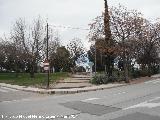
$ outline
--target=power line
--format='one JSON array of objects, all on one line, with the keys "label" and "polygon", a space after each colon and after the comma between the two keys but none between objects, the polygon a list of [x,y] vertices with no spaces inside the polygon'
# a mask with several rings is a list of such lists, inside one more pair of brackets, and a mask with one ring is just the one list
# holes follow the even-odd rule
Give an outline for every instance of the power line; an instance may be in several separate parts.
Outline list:
[{"label": "power line", "polygon": [[58,28],[70,29],[79,30],[84,30],[88,31],[89,29],[77,27],[71,27],[59,25],[58,26],[56,25],[48,25],[51,26]]}]

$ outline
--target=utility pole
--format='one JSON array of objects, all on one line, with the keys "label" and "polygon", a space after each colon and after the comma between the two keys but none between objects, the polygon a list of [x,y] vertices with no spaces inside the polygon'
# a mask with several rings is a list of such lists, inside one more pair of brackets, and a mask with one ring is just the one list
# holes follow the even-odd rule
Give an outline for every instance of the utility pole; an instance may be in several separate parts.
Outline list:
[{"label": "utility pole", "polygon": [[[48,43],[49,39],[48,34],[48,22],[47,25],[47,34],[46,47],[47,45],[46,50],[46,59],[48,62],[49,64],[48,55]],[[50,69],[48,65],[47,76],[47,89],[49,89],[49,69]]]}]

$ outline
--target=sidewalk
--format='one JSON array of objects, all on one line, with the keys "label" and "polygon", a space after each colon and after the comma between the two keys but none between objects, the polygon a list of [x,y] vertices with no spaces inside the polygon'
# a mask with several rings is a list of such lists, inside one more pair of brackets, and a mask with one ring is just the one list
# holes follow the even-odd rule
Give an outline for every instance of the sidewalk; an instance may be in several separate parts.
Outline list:
[{"label": "sidewalk", "polygon": [[35,92],[43,94],[71,94],[84,92],[93,91],[107,89],[117,87],[124,86],[127,84],[112,84],[102,85],[89,87],[79,88],[63,89],[43,89],[28,87],[23,86],[13,85],[2,83],[0,83],[0,86],[5,87],[6,87],[18,90],[26,91],[31,92]]},{"label": "sidewalk", "polygon": [[[131,80],[130,83],[126,84],[127,83],[113,83],[112,85],[112,83],[104,85],[94,85],[81,88],[78,88],[74,87],[76,88],[64,89],[57,89],[59,88],[55,89],[56,88],[52,89],[42,89],[38,88],[30,87],[23,86],[13,85],[2,83],[0,83],[0,86],[5,87],[6,87],[18,90],[26,91],[30,92],[34,92],[44,94],[71,94],[85,92],[92,91],[101,90],[113,88],[123,86],[134,84],[138,84],[146,81],[154,80],[160,77],[160,74],[156,74],[158,75],[155,75],[151,77],[143,77]],[[69,83],[66,81],[61,84],[64,84]],[[79,84],[79,82],[77,79],[77,83],[74,84]],[[72,83],[72,80],[69,81]]]}]

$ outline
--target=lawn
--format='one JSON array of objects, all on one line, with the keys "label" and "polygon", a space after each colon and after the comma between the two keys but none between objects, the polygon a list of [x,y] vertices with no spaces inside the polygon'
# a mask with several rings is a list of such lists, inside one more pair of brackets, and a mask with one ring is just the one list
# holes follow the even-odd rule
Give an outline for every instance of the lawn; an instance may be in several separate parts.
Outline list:
[{"label": "lawn", "polygon": [[[19,73],[18,77],[17,78],[15,73],[0,73],[0,81],[1,83],[5,83],[17,85],[26,86],[31,86],[45,84],[47,80],[46,76],[47,77],[48,76],[44,73],[37,73],[35,74],[35,78],[30,78],[30,77],[29,73]],[[60,72],[58,73],[51,73],[50,76],[50,83],[52,83],[65,78],[69,77],[69,74],[65,72]]]}]

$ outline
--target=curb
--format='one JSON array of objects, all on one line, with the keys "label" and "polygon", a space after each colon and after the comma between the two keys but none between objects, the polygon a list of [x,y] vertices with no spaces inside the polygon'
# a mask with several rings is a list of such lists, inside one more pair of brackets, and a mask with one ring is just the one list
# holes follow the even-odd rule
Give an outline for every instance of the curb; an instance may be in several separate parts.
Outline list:
[{"label": "curb", "polygon": [[28,92],[33,92],[43,94],[72,94],[85,92],[94,91],[108,89],[119,87],[124,86],[128,85],[126,84],[112,84],[102,85],[90,87],[79,88],[65,89],[47,89],[49,90],[45,89],[33,88],[29,87],[14,85],[7,84],[3,83],[0,83],[1,88],[2,87],[5,87],[14,89]]}]

